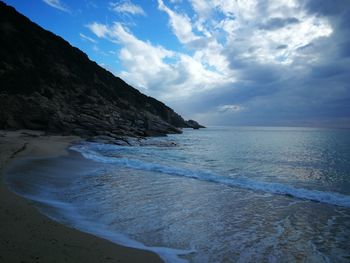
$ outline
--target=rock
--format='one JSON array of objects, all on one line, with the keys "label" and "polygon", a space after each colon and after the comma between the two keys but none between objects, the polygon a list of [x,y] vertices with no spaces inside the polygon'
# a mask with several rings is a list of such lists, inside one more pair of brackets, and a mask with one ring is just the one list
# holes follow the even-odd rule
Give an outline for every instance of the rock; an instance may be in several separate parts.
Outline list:
[{"label": "rock", "polygon": [[[43,29],[1,1],[0,4],[0,129],[36,129],[53,133],[74,134],[87,138],[92,136],[105,135],[114,138],[118,136],[163,136],[170,133],[182,133],[180,128],[191,127],[204,127],[193,121],[185,121],[180,115],[160,101],[143,94],[89,59],[87,55],[64,40],[50,32]],[[13,30],[5,30],[9,27]]]},{"label": "rock", "polygon": [[198,129],[200,128],[204,128],[206,127],[199,124],[199,123],[193,120],[187,120],[189,121],[185,121],[187,125],[188,128]]},{"label": "rock", "polygon": [[99,136],[94,136],[87,139],[87,141],[92,142],[108,144],[112,144],[124,146],[129,146],[130,144],[127,139],[123,138],[115,138],[110,136],[102,135],[97,135]]}]

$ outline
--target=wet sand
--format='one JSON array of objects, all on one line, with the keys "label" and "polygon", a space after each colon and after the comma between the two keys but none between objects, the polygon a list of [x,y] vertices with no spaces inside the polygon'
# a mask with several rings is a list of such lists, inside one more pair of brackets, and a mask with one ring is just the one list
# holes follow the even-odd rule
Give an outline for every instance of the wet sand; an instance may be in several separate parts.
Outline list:
[{"label": "wet sand", "polygon": [[80,138],[75,136],[46,136],[42,132],[21,130],[19,131],[0,131],[0,243],[0,262],[4,262],[8,263],[15,262],[22,263],[37,262],[95,262],[162,262],[158,255],[150,252],[120,246],[106,240],[66,227],[51,220],[39,213],[31,202],[9,191],[4,183],[4,172],[11,164],[16,159],[28,157],[54,157],[63,155],[67,155],[67,147],[72,143],[80,140]]}]

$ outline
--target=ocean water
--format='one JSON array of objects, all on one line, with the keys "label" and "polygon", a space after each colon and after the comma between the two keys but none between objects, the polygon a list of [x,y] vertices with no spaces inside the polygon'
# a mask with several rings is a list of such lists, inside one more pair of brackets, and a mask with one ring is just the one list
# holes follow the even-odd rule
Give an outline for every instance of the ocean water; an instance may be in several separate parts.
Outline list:
[{"label": "ocean water", "polygon": [[42,213],[62,223],[124,245],[156,252],[167,262],[350,262],[350,131],[308,128],[212,127],[199,130],[184,130],[184,134],[158,138],[152,138],[142,142],[141,146],[120,146],[92,143],[84,143],[71,147],[71,156],[49,159],[29,159],[22,161],[8,172],[7,183],[13,191],[34,201]]}]

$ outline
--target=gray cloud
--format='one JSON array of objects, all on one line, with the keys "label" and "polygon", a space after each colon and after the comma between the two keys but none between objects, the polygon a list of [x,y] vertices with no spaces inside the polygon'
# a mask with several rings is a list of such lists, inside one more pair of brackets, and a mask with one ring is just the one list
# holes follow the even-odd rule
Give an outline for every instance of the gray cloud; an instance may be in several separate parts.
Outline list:
[{"label": "gray cloud", "polygon": [[321,0],[323,1],[315,0],[310,0],[301,2],[305,5],[304,6],[310,13],[315,14],[315,13],[320,14],[326,16],[337,16],[342,13],[346,10],[349,9],[349,2],[346,0]]},{"label": "gray cloud", "polygon": [[299,23],[300,22],[297,18],[293,17],[283,18],[275,17],[277,18],[272,18],[268,20],[268,21],[264,23],[259,25],[259,28],[265,30],[274,30],[279,29],[286,26],[293,24]]},{"label": "gray cloud", "polygon": [[[168,7],[166,2],[158,0],[159,10],[166,13],[169,19],[169,28],[177,38],[185,51],[173,51],[137,38],[123,24],[106,25],[95,23],[88,26],[98,38],[112,38],[122,45],[118,56],[124,68],[120,75],[137,87],[150,94],[163,100],[187,118],[193,118],[205,124],[256,125],[291,125],[350,126],[350,25],[350,6],[348,0],[315,0],[301,1],[294,5],[292,1],[274,1],[256,0],[256,6],[228,5],[207,6],[213,10],[202,9],[194,10],[194,15],[177,12]],[[219,12],[221,16],[215,16],[215,12]]]},{"label": "gray cloud", "polygon": [[284,49],[288,48],[288,45],[284,44],[277,46],[276,49]]},{"label": "gray cloud", "polygon": [[[247,109],[237,114],[226,115],[218,113],[207,119],[217,124],[262,125],[305,125],[350,127],[350,10],[349,1],[308,1],[305,7],[309,15],[325,17],[331,24],[333,31],[329,37],[319,37],[312,42],[299,47],[295,51],[295,57],[292,63],[288,65],[259,64],[239,55],[242,50],[229,46],[225,51],[232,69],[239,70],[239,81],[233,84],[231,89],[216,90],[216,95],[210,94],[201,98],[206,105],[216,104],[234,104],[241,105]],[[272,18],[265,23],[259,25],[259,29],[272,30],[301,22],[297,19],[278,19]],[[285,44],[281,44],[274,48],[283,51],[289,47]],[[197,115],[205,120],[205,110],[203,107],[203,114]]]}]

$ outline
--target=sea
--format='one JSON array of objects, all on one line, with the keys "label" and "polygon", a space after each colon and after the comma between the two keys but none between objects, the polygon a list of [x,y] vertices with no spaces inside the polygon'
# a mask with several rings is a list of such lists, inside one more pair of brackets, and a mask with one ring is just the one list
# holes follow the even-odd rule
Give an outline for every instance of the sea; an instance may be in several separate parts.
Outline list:
[{"label": "sea", "polygon": [[109,240],[118,244],[155,252],[166,262],[318,262],[350,262],[350,130],[289,127],[209,127],[201,130],[184,129],[182,134],[147,139],[124,146],[87,142],[71,146],[69,155],[56,158],[34,158],[22,160],[8,172],[6,183],[14,192],[31,200],[43,214],[65,225]]}]

